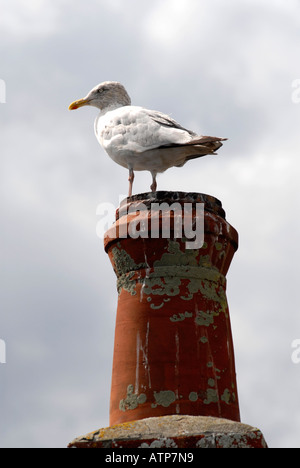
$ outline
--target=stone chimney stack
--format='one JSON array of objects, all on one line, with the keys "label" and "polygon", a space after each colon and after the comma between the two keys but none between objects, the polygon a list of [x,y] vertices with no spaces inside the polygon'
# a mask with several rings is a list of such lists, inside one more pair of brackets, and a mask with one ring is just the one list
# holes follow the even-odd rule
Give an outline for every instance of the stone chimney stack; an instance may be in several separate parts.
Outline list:
[{"label": "stone chimney stack", "polygon": [[77,439],[71,443],[69,447],[116,447],[120,448],[155,447],[203,448],[208,447],[267,447],[260,430],[240,423],[240,415],[233,345],[226,291],[226,276],[234,255],[238,248],[238,232],[227,222],[221,202],[214,197],[198,193],[166,192],[156,192],[133,196],[123,201],[116,213],[116,222],[106,233],[104,242],[105,248],[117,277],[118,303],[116,321],[110,408],[110,427]]}]

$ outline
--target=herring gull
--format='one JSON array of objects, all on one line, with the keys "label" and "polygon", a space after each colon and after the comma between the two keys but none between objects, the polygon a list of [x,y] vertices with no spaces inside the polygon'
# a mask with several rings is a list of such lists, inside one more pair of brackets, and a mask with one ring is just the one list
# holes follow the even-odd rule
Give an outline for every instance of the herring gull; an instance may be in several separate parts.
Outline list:
[{"label": "herring gull", "polygon": [[97,107],[100,111],[95,121],[95,133],[99,143],[114,161],[129,170],[129,196],[131,196],[134,177],[134,171],[150,171],[152,175],[151,191],[155,192],[157,188],[156,176],[171,167],[182,167],[187,161],[210,154],[216,155],[215,151],[219,149],[225,139],[211,136],[201,136],[183,127],[169,116],[158,111],[151,110],[138,106],[132,106],[130,97],[122,84],[112,81],[106,81],[93,88],[85,98],[73,102],[68,109],[73,110],[87,105]]}]

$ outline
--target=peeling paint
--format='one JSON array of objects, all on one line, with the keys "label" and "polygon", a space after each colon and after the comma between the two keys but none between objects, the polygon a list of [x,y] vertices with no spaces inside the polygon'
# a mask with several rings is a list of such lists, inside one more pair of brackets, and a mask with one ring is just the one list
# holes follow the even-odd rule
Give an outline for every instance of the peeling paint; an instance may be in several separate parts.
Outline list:
[{"label": "peeling paint", "polygon": [[[208,405],[212,403],[219,403],[218,391],[216,389],[212,388],[207,388],[205,395],[206,398],[200,397],[199,393],[194,391],[190,392],[189,396],[189,400],[192,402],[196,402],[199,398],[204,400],[203,401],[204,405]],[[231,394],[229,399],[228,394],[226,390],[223,395],[226,399],[226,403],[229,404],[231,403]],[[215,387],[215,380],[213,379],[209,379],[207,384],[211,387]]]},{"label": "peeling paint", "polygon": [[147,399],[146,395],[142,393],[138,395],[134,393],[134,386],[130,384],[127,388],[127,394],[126,398],[121,400],[119,405],[119,409],[122,411],[132,410],[137,408],[139,404],[141,404],[145,403]]},{"label": "peeling paint", "polygon": [[216,448],[215,438],[215,434],[206,434],[205,436],[196,442],[195,448]]},{"label": "peeling paint", "polygon": [[123,249],[121,247],[120,243],[117,244],[118,247],[114,247],[112,250],[113,259],[116,273],[118,277],[118,281],[117,285],[118,293],[120,294],[122,289],[124,289],[132,295],[136,295],[136,291],[135,288],[136,284],[134,280],[132,280],[136,270],[147,267],[147,264],[143,263],[139,264],[136,264],[130,255]]},{"label": "peeling paint", "polygon": [[236,401],[236,396],[234,392],[231,393],[229,389],[225,389],[223,395],[221,396],[221,400],[225,402],[228,405],[232,404],[231,403]]},{"label": "peeling paint", "polygon": [[118,294],[120,295],[120,294],[122,290],[123,289],[128,292],[133,296],[136,295],[136,288],[135,290],[136,285],[135,281],[131,281],[135,273],[134,272],[130,272],[130,273],[122,275],[118,278],[117,285]]},{"label": "peeling paint", "polygon": [[[227,307],[227,302],[225,289],[226,285],[226,280],[224,276],[220,274],[219,270],[211,264],[210,255],[203,255],[197,260],[199,250],[189,250],[182,253],[179,242],[169,240],[167,251],[162,255],[161,259],[154,262],[154,269],[150,271],[148,263],[143,263],[137,264],[125,250],[121,249],[119,244],[112,249],[113,259],[115,265],[115,269],[118,277],[117,286],[119,295],[123,289],[131,294],[132,296],[137,294],[136,287],[138,283],[142,284],[141,299],[144,294],[148,296],[146,300],[150,303],[149,296],[168,296],[159,304],[150,304],[152,309],[159,309],[163,307],[165,302],[171,298],[179,295],[182,300],[189,301],[193,299],[194,295],[200,292],[204,297],[220,305],[220,312],[226,313]],[[188,280],[186,295],[180,295],[180,290],[183,280]],[[136,273],[140,270],[146,270],[146,274],[143,278]]]},{"label": "peeling paint", "polygon": [[160,305],[156,306],[155,304],[151,304],[150,307],[150,308],[154,310],[158,310],[162,308],[163,308],[164,304],[164,303],[163,301]]},{"label": "peeling paint", "polygon": [[201,292],[203,296],[210,300],[214,301],[216,303],[220,306],[219,312],[227,313],[227,304],[227,300],[226,296],[225,287],[217,282],[211,279],[201,279],[200,281],[194,278],[191,278],[188,288],[189,292],[193,294]]},{"label": "peeling paint", "polygon": [[208,385],[211,387],[215,387],[215,380],[211,378],[209,379],[208,380]]},{"label": "peeling paint", "polygon": [[117,247],[112,248],[113,259],[115,266],[116,272],[120,275],[124,273],[126,271],[130,272],[131,271],[137,270],[141,268],[147,268],[147,264],[145,263],[136,264],[135,262],[129,254],[125,250],[121,248],[121,244],[119,243],[118,242]]},{"label": "peeling paint", "polygon": [[173,439],[169,438],[158,438],[158,439],[151,442],[152,443],[147,443],[145,442],[140,445],[139,448],[178,448],[178,446]]},{"label": "peeling paint", "polygon": [[158,295],[177,296],[180,292],[181,278],[176,276],[174,271],[172,269],[172,276],[167,276],[171,274],[168,269],[164,268],[163,271],[161,270],[154,269],[154,272],[151,273],[143,279],[143,289],[145,294],[152,295]]},{"label": "peeling paint", "polygon": [[221,400],[225,402],[227,404],[229,404],[231,399],[231,394],[229,390],[227,389],[225,389],[223,395],[221,396]]},{"label": "peeling paint", "polygon": [[208,327],[212,324],[214,323],[214,316],[218,315],[220,314],[216,314],[215,311],[211,311],[207,310],[209,311],[197,311],[197,314],[195,319],[195,323],[200,326],[204,326]]},{"label": "peeling paint", "polygon": [[179,322],[183,321],[187,318],[189,318],[193,317],[193,313],[191,312],[185,311],[184,313],[174,314],[171,318],[170,316],[170,321],[173,322]]},{"label": "peeling paint", "polygon": [[189,300],[193,299],[193,294],[189,294],[188,296],[180,296],[180,299],[187,301],[191,301]]},{"label": "peeling paint", "polygon": [[164,253],[161,258],[161,259],[154,262],[154,267],[167,266],[197,266],[197,260],[196,258],[198,254],[199,250],[187,250],[184,252],[181,251],[179,242],[168,240],[168,253]]},{"label": "peeling paint", "polygon": [[189,400],[193,402],[196,402],[198,399],[198,394],[195,392],[190,392],[189,396]]},{"label": "peeling paint", "polygon": [[153,407],[151,408],[156,408],[158,406],[168,407],[177,400],[174,392],[169,390],[167,391],[154,392],[155,403],[151,405]]},{"label": "peeling paint", "polygon": [[225,289],[226,280],[215,268],[199,267],[192,267],[174,266],[171,271],[166,267],[157,267],[148,276],[143,279],[143,290],[146,295],[153,295],[178,296],[180,293],[180,287],[183,280],[188,280],[186,295],[180,295],[180,299],[187,301],[193,300],[194,294],[201,292],[204,297],[217,303],[220,307],[220,312],[226,313],[227,309],[227,301]]},{"label": "peeling paint", "polygon": [[[159,305],[151,304],[150,307],[152,309],[157,310],[162,308],[165,304],[166,303],[170,301],[170,298],[164,298],[162,303]],[[150,301],[147,302],[150,302],[152,301],[152,299],[149,295]]]},{"label": "peeling paint", "polygon": [[219,400],[217,391],[214,389],[209,388],[211,389],[207,389],[206,394],[207,398],[202,402],[206,405],[207,405],[211,403],[218,403]]}]

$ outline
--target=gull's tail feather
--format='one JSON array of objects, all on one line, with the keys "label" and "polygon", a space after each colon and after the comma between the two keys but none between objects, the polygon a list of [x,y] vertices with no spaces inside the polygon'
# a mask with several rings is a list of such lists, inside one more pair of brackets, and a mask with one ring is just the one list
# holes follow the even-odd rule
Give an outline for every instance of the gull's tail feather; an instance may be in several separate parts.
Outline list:
[{"label": "gull's tail feather", "polygon": [[201,145],[219,143],[222,147],[222,141],[226,141],[227,139],[228,138],[223,138],[207,136],[202,136],[193,139],[189,142],[185,144],[190,145]]},{"label": "gull's tail feather", "polygon": [[216,154],[215,151],[217,151],[220,147],[224,146],[223,145],[222,141],[226,141],[228,139],[222,138],[206,136],[203,136],[203,137],[191,140],[188,144],[189,145],[195,147],[201,147],[201,149],[209,152],[206,154]]},{"label": "gull's tail feather", "polygon": [[154,149],[148,150],[143,153],[143,158],[140,164],[138,162],[138,157],[135,163],[134,170],[147,170],[146,163],[150,169],[157,173],[161,173],[171,167],[183,167],[187,161],[209,155],[217,155],[216,151],[223,145],[224,138],[205,136],[195,136],[187,142],[181,143],[174,143],[160,146]]},{"label": "gull's tail feather", "polygon": [[181,143],[177,143],[166,145],[161,146],[160,148],[172,148],[176,147],[180,148],[197,147],[199,148],[209,152],[206,154],[211,154],[218,149],[223,145],[222,141],[226,141],[227,139],[228,138],[223,138],[207,136],[200,136],[202,137],[197,137],[187,142]]},{"label": "gull's tail feather", "polygon": [[175,167],[182,167],[187,161],[198,158],[208,155],[217,155],[216,151],[223,146],[222,141],[226,141],[228,139],[224,138],[213,137],[207,136],[199,137],[194,139],[189,142],[182,145],[177,145],[186,148],[186,154],[184,160],[179,164]]}]

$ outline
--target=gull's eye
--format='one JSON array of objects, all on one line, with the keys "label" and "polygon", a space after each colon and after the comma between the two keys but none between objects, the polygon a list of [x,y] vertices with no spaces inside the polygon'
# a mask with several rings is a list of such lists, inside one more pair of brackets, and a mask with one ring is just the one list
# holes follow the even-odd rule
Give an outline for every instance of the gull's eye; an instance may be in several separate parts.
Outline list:
[{"label": "gull's eye", "polygon": [[97,90],[98,94],[100,94],[104,93],[107,89],[108,88],[100,88]]}]

